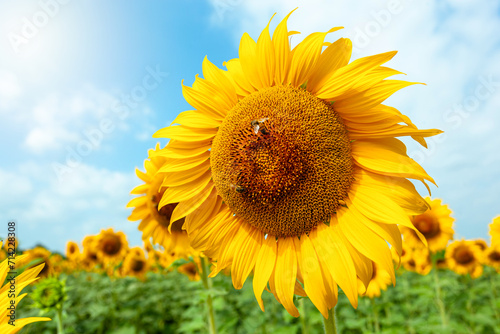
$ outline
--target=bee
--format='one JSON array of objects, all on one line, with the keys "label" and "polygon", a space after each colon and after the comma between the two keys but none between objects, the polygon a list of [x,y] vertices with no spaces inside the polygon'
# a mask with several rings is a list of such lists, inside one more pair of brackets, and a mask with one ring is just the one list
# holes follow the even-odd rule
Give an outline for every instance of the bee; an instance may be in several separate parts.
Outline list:
[{"label": "bee", "polygon": [[268,133],[267,129],[263,126],[262,125],[264,122],[268,120],[267,116],[266,118],[262,118],[254,120],[251,121],[251,125],[253,128],[255,134],[257,134],[260,128],[262,134],[266,135]]},{"label": "bee", "polygon": [[237,191],[235,192],[242,193],[246,192],[247,189],[244,187],[240,185],[236,185],[235,190]]}]

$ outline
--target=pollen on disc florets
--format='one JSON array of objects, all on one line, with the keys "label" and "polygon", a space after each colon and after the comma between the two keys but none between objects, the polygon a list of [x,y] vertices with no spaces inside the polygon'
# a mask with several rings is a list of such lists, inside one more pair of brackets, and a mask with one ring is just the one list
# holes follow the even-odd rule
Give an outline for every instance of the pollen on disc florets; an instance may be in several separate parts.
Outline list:
[{"label": "pollen on disc florets", "polygon": [[341,119],[330,103],[325,102],[303,89],[289,86],[275,86],[251,94],[240,101],[234,108],[229,111],[213,142],[211,153],[212,176],[219,194],[234,213],[263,232],[277,237],[298,236],[307,233],[319,223],[328,221],[345,197],[353,179],[353,166],[349,138]]}]

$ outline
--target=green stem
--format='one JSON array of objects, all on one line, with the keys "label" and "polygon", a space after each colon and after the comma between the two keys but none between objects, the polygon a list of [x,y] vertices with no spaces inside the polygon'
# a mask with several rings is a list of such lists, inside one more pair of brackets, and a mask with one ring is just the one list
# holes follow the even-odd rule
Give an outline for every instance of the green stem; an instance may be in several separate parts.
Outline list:
[{"label": "green stem", "polygon": [[335,312],[335,308],[333,308],[328,311],[328,319],[327,319],[324,317],[323,316],[324,328],[325,334],[337,334],[336,325]]},{"label": "green stem", "polygon": [[441,294],[441,289],[439,279],[438,270],[435,261],[433,263],[433,267],[432,269],[434,278],[434,282],[436,297],[436,302],[439,308],[441,320],[442,328],[445,329],[447,328],[447,320],[445,307]]},{"label": "green stem", "polygon": [[56,312],[57,312],[56,314],[57,330],[57,334],[64,334],[63,326],[62,321],[62,307],[57,307]]},{"label": "green stem", "polygon": [[379,322],[378,313],[376,309],[376,305],[374,299],[372,298],[370,298],[372,311],[373,313],[374,321],[375,333],[380,333],[380,326]]},{"label": "green stem", "polygon": [[[217,329],[216,329],[214,312],[213,305],[212,296],[208,292],[206,302],[208,314],[209,334],[217,334]],[[208,272],[208,261],[203,257],[201,257],[201,266],[202,271],[201,276],[204,287],[207,291],[211,289],[212,283],[208,278],[209,273]]]},{"label": "green stem", "polygon": [[300,314],[301,312],[300,319],[302,327],[302,334],[308,334],[307,318],[306,313],[304,298],[302,298],[299,300]]},{"label": "green stem", "polygon": [[500,318],[496,305],[497,296],[495,283],[493,277],[491,269],[488,273],[488,276],[491,289],[492,293],[490,295],[491,302],[492,304],[492,308],[494,311],[497,322],[500,321]]}]

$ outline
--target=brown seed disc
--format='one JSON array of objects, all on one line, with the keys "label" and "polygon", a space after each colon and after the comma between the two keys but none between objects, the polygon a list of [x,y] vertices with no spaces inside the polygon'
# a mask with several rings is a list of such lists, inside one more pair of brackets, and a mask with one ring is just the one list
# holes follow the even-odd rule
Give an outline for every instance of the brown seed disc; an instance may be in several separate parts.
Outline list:
[{"label": "brown seed disc", "polygon": [[353,179],[353,165],[349,138],[341,119],[332,106],[303,89],[289,86],[275,86],[252,94],[244,98],[228,113],[213,142],[211,153],[212,176],[219,194],[234,213],[242,217],[246,221],[263,232],[277,237],[298,236],[311,231],[318,223],[327,222],[345,197]]}]

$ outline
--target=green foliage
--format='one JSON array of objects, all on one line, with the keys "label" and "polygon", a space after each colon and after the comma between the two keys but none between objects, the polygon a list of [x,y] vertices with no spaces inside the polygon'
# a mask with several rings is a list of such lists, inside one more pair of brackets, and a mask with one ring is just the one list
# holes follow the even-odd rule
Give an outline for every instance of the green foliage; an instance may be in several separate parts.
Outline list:
[{"label": "green foliage", "polygon": [[[261,311],[254,297],[250,278],[241,290],[236,290],[232,287],[231,278],[220,274],[213,281],[213,288],[206,292],[201,282],[189,281],[187,277],[176,272],[164,273],[149,273],[145,282],[132,278],[111,279],[105,275],[82,272],[67,276],[66,281],[68,298],[64,303],[64,326],[66,334],[75,333],[147,334],[154,333],[207,333],[205,301],[208,295],[212,295],[218,334],[239,334],[254,333],[293,334],[302,332],[301,320],[291,317],[269,292],[264,292],[263,296],[266,312]],[[448,270],[438,270],[440,290],[446,314],[444,327],[440,314],[433,275],[421,276],[411,272],[400,272],[397,277],[397,285],[388,289],[372,301],[367,298],[360,298],[358,309],[354,309],[343,294],[339,292],[339,302],[336,309],[338,333],[377,333],[388,334],[413,333],[500,333],[500,275],[486,267],[484,275],[474,281],[467,276],[459,276]],[[322,317],[306,297],[300,312],[305,315],[309,334],[322,333]],[[30,297],[38,286],[26,288],[29,295],[19,306],[19,317],[38,316],[40,311]],[[56,332],[56,322],[52,321],[32,324],[23,329],[21,333],[47,334]]]}]

